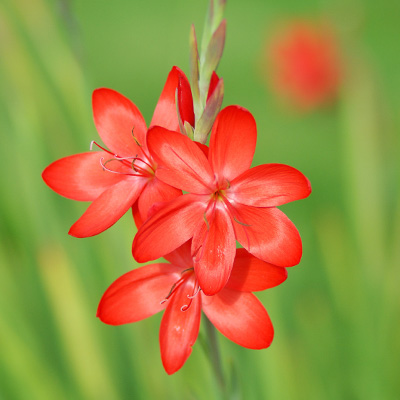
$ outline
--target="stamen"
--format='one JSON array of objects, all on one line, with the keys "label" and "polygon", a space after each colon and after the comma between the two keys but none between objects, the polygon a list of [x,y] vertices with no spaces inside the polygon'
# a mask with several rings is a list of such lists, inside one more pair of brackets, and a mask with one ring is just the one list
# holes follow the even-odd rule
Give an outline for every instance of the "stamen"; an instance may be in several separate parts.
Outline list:
[{"label": "stamen", "polygon": [[115,171],[107,167],[106,166],[107,163],[113,161],[115,161],[115,159],[110,159],[105,162],[104,161],[103,162],[104,158],[103,156],[100,160],[100,164],[104,170],[108,171],[109,172],[122,175],[135,176],[142,176],[138,174],[136,174],[126,173],[118,171]]},{"label": "stamen", "polygon": [[192,271],[195,269],[193,267],[186,269],[181,272],[181,277],[185,272]]},{"label": "stamen", "polygon": [[207,226],[207,231],[209,231],[210,227],[210,226],[207,219],[206,215],[206,211],[203,216],[204,219]]},{"label": "stamen", "polygon": [[167,301],[174,291],[174,290],[176,286],[179,281],[178,281],[174,283],[171,288],[168,294],[163,301]]},{"label": "stamen", "polygon": [[187,295],[188,298],[191,299],[192,299],[197,296],[197,295],[200,291],[201,289],[199,285],[195,293],[193,294],[192,295],[192,296]]},{"label": "stamen", "polygon": [[125,165],[130,168],[132,168],[131,162],[127,162],[134,157],[115,157],[114,159],[117,161],[119,161]]},{"label": "stamen", "polygon": [[243,223],[237,220],[235,216],[234,219],[234,221],[239,224],[247,227],[250,227],[251,225]]},{"label": "stamen", "polygon": [[132,156],[123,157],[115,156],[115,160],[119,161],[130,160],[132,159],[133,160],[137,157],[135,156],[136,157]]},{"label": "stamen", "polygon": [[173,284],[168,294],[160,303],[161,304],[165,303],[179,287],[179,285],[180,287],[185,280],[187,278],[182,276],[178,281]]},{"label": "stamen", "polygon": [[[109,161],[119,161],[128,167],[132,168],[136,172],[147,175],[150,172],[142,167],[135,165],[136,160],[140,161],[147,166],[154,172],[154,170],[151,164],[143,158],[139,158],[137,153],[135,156],[130,156],[122,157],[115,154],[111,152],[97,143],[94,139],[90,144],[90,150],[93,150],[93,145],[96,145],[100,149],[104,151],[113,156],[113,159],[107,161],[105,164]],[[110,172],[118,173],[126,175],[131,175],[133,174],[122,173],[115,171],[110,170],[106,168],[102,165],[104,169]],[[134,135],[133,137],[135,141],[140,148],[141,145]],[[143,148],[142,151],[146,157],[149,158]],[[128,163],[127,160],[132,160],[132,162]],[[133,128],[132,129],[132,135],[133,133]],[[140,176],[138,175],[132,175],[135,176]]]},{"label": "stamen", "polygon": [[90,145],[90,149],[91,151],[93,147],[93,143],[95,145],[102,150],[116,157],[118,157],[117,155],[113,153],[101,146],[95,141],[93,140]]},{"label": "stamen", "polygon": [[143,159],[136,156],[134,160],[134,162],[137,160],[142,162],[154,171],[152,165],[148,163],[148,162]]},{"label": "stamen", "polygon": [[247,242],[248,246],[247,249],[249,252],[250,248],[250,240],[249,235],[247,231],[246,227],[250,227],[251,225],[243,223],[236,218],[236,215],[238,215],[238,212],[225,197],[224,199],[224,203],[234,221],[240,225],[244,227],[243,229],[246,235]]},{"label": "stamen", "polygon": [[131,133],[133,138],[138,146],[141,147],[142,147],[142,146],[136,137],[135,138],[134,132],[135,126],[133,126],[132,129]]},{"label": "stamen", "polygon": [[[134,134],[135,125],[134,127],[133,125],[132,131],[131,131],[133,139],[134,139],[136,144],[137,144],[138,147],[140,147],[144,155],[149,159],[150,159],[150,156],[146,153],[145,148],[144,149],[141,143],[140,143]],[[151,166],[150,167],[151,169]]]},{"label": "stamen", "polygon": [[193,291],[192,295],[187,295],[187,297],[189,300],[190,298],[189,303],[190,304],[184,305],[181,307],[181,311],[183,312],[187,311],[190,307],[193,301],[193,300],[197,295],[200,291],[201,289],[197,281],[196,282]]},{"label": "stamen", "polygon": [[[134,164],[134,162],[132,162],[131,166],[133,170],[142,174],[143,175],[148,175],[150,172],[147,170],[141,167]],[[153,172],[155,171],[152,168]]]},{"label": "stamen", "polygon": [[[204,249],[205,247],[204,245],[207,239],[210,230],[210,226],[213,222],[215,214],[216,201],[210,201],[208,204],[203,216],[206,226],[207,230],[202,241],[198,248],[194,251],[193,258],[196,263],[200,261],[204,253]],[[208,221],[207,216],[208,211],[212,208],[212,209],[209,214],[211,214],[210,219],[210,221]],[[199,256],[197,256],[199,252],[200,252]],[[200,251],[201,248],[201,253]]]}]

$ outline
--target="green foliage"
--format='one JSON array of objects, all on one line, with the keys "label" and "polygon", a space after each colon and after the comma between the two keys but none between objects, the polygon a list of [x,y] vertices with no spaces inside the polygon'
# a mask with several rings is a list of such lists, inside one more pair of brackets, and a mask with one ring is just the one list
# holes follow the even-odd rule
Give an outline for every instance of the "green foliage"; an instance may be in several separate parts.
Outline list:
[{"label": "green foliage", "polygon": [[[335,400],[340,399],[399,399],[398,361],[400,356],[399,293],[400,270],[399,131],[400,92],[398,38],[400,30],[396,17],[400,7],[389,0],[381,2],[294,1],[268,2],[255,0],[226,3],[227,34],[225,51],[218,70],[225,83],[224,105],[239,104],[251,110],[257,121],[259,136],[255,164],[270,162],[288,163],[306,173],[314,189],[309,199],[282,207],[303,235],[304,255],[300,265],[289,270],[289,279],[282,286],[258,295],[270,313],[275,329],[275,339],[269,350],[248,351],[219,336],[226,371],[235,370],[235,386],[245,399]],[[97,139],[90,108],[92,90],[103,85],[117,90],[135,101],[148,123],[169,69],[176,64],[188,73],[189,55],[188,38],[191,22],[200,27],[206,12],[207,2],[163,1],[70,2],[50,0],[21,1],[3,0],[0,4],[0,157],[2,161],[0,214],[0,399],[212,399],[219,392],[199,343],[183,369],[172,377],[165,375],[159,355],[158,336],[160,316],[128,326],[108,327],[95,318],[97,303],[107,286],[123,273],[137,266],[129,252],[133,236],[131,216],[127,214],[115,227],[97,237],[77,240],[67,235],[68,229],[86,207],[55,195],[41,180],[41,172],[50,162],[67,155],[87,151],[91,140]],[[330,14],[340,33],[347,67],[345,82],[336,104],[306,115],[284,109],[264,81],[266,72],[261,62],[265,39],[279,21],[299,15],[312,17]]]}]

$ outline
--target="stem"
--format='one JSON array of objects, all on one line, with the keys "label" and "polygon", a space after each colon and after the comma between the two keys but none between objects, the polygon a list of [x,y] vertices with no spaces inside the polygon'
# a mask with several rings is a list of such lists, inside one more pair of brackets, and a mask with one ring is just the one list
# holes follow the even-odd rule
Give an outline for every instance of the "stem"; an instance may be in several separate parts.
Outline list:
[{"label": "stem", "polygon": [[204,315],[206,329],[206,333],[208,338],[208,356],[216,377],[217,382],[221,392],[224,399],[228,399],[227,392],[227,387],[223,371],[220,354],[215,327],[213,325],[208,318]]}]

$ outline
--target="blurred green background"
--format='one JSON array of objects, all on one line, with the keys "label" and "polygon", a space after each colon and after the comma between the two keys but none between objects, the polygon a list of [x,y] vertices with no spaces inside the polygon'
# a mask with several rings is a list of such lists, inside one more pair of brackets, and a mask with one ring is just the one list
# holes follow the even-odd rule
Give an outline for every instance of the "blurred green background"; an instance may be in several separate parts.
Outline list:
[{"label": "blurred green background", "polygon": [[[287,163],[299,169],[309,177],[314,191],[308,199],[281,207],[298,227],[303,239],[304,252],[301,264],[289,270],[289,280],[279,287],[258,295],[274,322],[275,338],[270,349],[259,351],[246,350],[219,335],[225,371],[234,368],[243,399],[399,399],[400,314],[400,198],[399,194],[400,62],[400,2],[393,0],[314,0],[300,1],[228,0],[225,16],[228,21],[226,49],[218,71],[226,83],[224,105],[239,104],[249,109],[257,120],[259,136],[254,165],[271,162]],[[77,239],[67,236],[68,229],[88,206],[58,196],[43,183],[40,173],[49,163],[64,156],[88,150],[90,141],[98,138],[91,115],[91,91],[98,87],[111,87],[132,99],[149,122],[167,74],[174,64],[188,72],[188,33],[192,22],[200,34],[207,8],[207,1],[120,0],[110,1],[0,0],[0,159],[4,168],[0,176],[0,399],[217,399],[214,375],[198,341],[186,365],[172,377],[164,372],[159,355],[158,332],[161,315],[128,326],[108,327],[95,318],[98,301],[110,282],[136,266],[130,252],[134,231],[130,214],[97,238]],[[283,107],[266,84],[262,61],[266,41],[276,25],[294,17],[329,20],[337,30],[347,75],[335,104],[304,114]]]}]

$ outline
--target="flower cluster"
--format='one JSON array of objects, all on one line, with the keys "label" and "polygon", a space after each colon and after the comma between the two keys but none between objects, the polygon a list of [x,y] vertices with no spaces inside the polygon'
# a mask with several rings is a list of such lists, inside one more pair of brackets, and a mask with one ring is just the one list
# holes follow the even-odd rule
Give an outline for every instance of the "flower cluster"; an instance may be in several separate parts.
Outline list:
[{"label": "flower cluster", "polygon": [[[96,89],[92,99],[95,126],[104,144],[92,143],[98,150],[66,157],[51,164],[43,171],[43,179],[56,193],[75,200],[92,202],[86,211],[72,226],[69,233],[77,238],[97,235],[108,228],[131,208],[138,231],[133,242],[132,253],[137,262],[147,262],[163,257],[169,262],[146,265],[120,276],[106,291],[100,302],[97,315],[104,322],[111,325],[131,323],[165,310],[160,329],[161,356],[165,370],[171,375],[183,366],[198,335],[202,311],[220,332],[239,345],[253,349],[267,348],[273,339],[273,328],[266,310],[252,293],[279,285],[287,278],[286,268],[298,264],[302,254],[301,238],[294,224],[276,207],[308,196],[311,191],[308,179],[295,168],[281,164],[265,164],[251,168],[257,137],[256,123],[250,112],[240,106],[229,106],[221,110],[223,82],[211,68],[200,68],[194,30],[192,35],[196,68],[191,69],[191,83],[178,67],[172,68],[155,109],[149,129],[137,107],[127,98],[111,89]],[[209,46],[219,49],[225,38],[225,21],[222,21],[210,38]],[[209,76],[204,87],[204,74]]]}]

